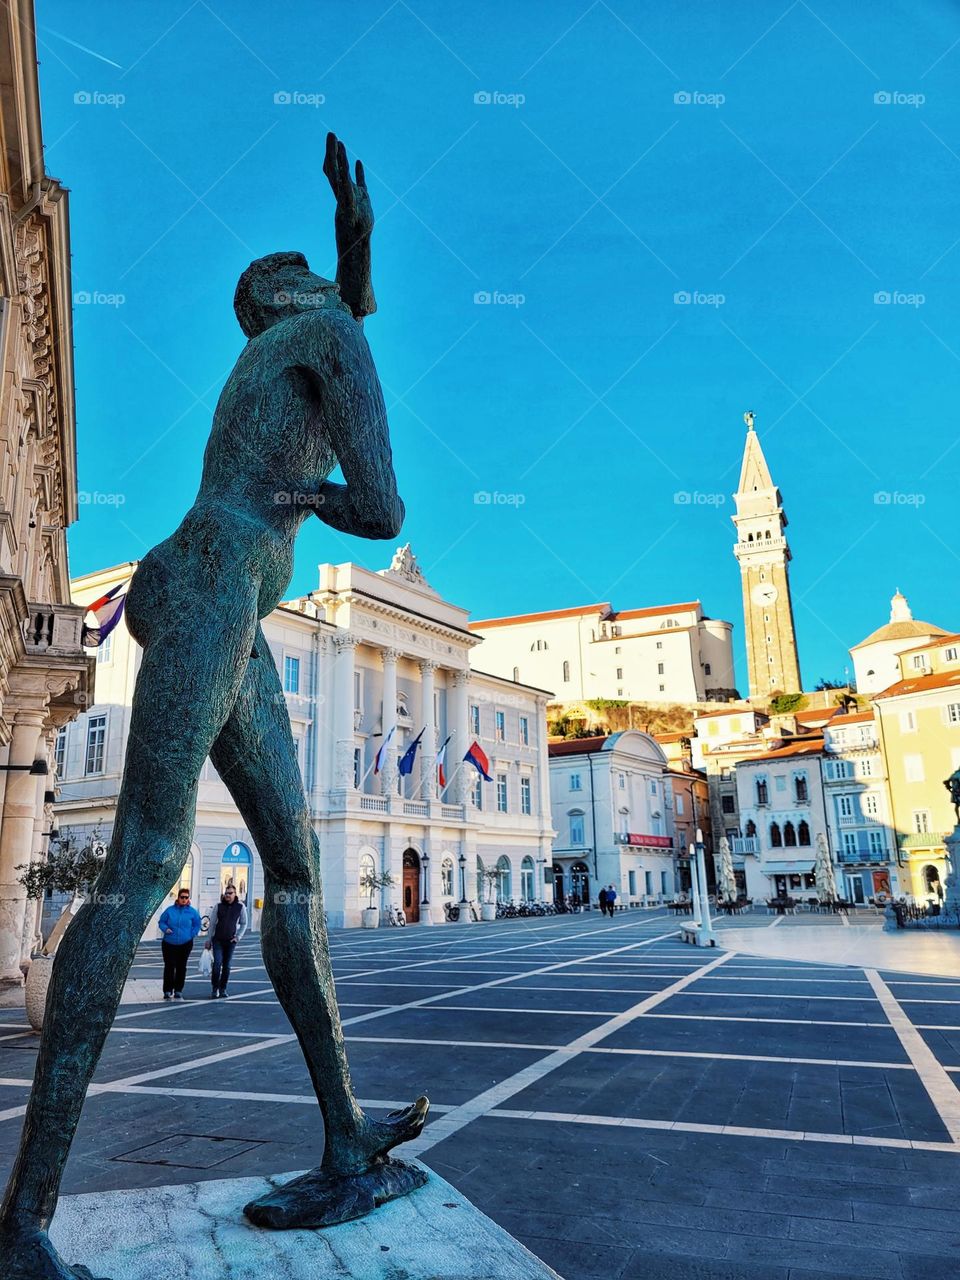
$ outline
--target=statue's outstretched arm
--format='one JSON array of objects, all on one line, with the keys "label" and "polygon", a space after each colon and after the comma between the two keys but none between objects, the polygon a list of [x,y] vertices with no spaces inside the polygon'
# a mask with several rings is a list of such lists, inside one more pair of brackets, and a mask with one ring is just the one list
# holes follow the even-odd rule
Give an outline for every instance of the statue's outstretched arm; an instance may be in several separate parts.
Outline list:
[{"label": "statue's outstretched arm", "polygon": [[335,227],[338,257],[337,279],[342,297],[358,322],[376,311],[376,302],[372,288],[370,236],[375,222],[362,164],[358,159],[355,167],[356,181],[352,181],[345,146],[333,133],[328,133],[323,169],[337,200]]}]

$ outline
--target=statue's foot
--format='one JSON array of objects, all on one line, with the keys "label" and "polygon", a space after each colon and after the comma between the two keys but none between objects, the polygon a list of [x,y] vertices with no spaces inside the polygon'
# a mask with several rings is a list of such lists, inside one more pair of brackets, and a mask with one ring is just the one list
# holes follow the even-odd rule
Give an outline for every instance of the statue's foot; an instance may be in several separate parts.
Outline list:
[{"label": "statue's foot", "polygon": [[69,1265],[58,1254],[46,1232],[38,1230],[9,1231],[5,1229],[0,1235],[0,1274],[4,1280],[104,1280],[94,1276],[87,1267],[80,1264]]},{"label": "statue's foot", "polygon": [[388,1153],[395,1147],[418,1136],[423,1129],[429,1104],[424,1096],[409,1108],[389,1115],[382,1121],[365,1118],[363,1126],[346,1151],[333,1152],[334,1159],[299,1177],[245,1206],[244,1214],[258,1226],[280,1229],[329,1227],[364,1216],[388,1201],[407,1194],[426,1183],[427,1175],[422,1169],[388,1157]]},{"label": "statue's foot", "polygon": [[351,1174],[328,1173],[321,1167],[297,1178],[245,1206],[244,1215],[257,1226],[281,1230],[329,1227],[365,1216],[387,1201],[405,1195],[426,1183],[427,1175],[424,1170],[395,1159],[387,1159],[375,1163],[363,1172]]}]

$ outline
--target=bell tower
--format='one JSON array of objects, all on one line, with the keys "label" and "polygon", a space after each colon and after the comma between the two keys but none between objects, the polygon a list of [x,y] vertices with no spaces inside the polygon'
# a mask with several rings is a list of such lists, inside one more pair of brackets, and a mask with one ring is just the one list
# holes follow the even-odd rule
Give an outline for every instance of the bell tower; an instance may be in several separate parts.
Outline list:
[{"label": "bell tower", "polygon": [[801,684],[788,572],[791,555],[785,535],[787,521],[778,487],[773,483],[754,424],[754,413],[744,414],[747,431],[738,489],[735,495],[736,513],[732,518],[737,530],[735,553],[741,569],[745,634],[750,698],[766,699],[776,693],[800,692]]}]

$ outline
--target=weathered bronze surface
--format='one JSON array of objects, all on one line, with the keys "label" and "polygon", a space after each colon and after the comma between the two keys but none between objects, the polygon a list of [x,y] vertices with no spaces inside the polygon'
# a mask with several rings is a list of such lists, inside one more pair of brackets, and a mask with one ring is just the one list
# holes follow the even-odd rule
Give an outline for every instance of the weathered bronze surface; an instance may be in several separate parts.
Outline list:
[{"label": "weathered bronze surface", "polygon": [[[344,147],[329,135],[324,170],[336,196],[337,284],[312,274],[302,253],[276,253],[256,261],[240,276],[235,311],[248,339],[216,407],[196,501],[177,530],[143,559],[129,589],[125,618],[144,653],[133,701],[128,747],[112,839],[95,898],[82,907],[57,951],[36,1071],[18,1155],[0,1215],[0,1274],[7,1280],[50,1280],[91,1274],[60,1259],[46,1235],[83,1102],[143,931],[185,864],[193,836],[199,774],[209,754],[256,842],[266,879],[261,939],[265,965],[304,1052],[323,1119],[326,1146],[319,1171],[246,1210],[253,1219],[279,1225],[342,1221],[421,1184],[422,1172],[387,1158],[393,1147],[418,1135],[426,1119],[426,1098],[380,1122],[367,1118],[357,1104],[350,1081],[325,929],[317,840],[311,825],[281,684],[260,624],[289,587],[295,535],[311,513],[338,530],[367,538],[394,538],[405,513],[397,491],[382,392],[360,321],[375,309],[370,277],[371,207],[359,161],[352,181]],[[347,484],[332,484],[326,479],[339,462]]]}]

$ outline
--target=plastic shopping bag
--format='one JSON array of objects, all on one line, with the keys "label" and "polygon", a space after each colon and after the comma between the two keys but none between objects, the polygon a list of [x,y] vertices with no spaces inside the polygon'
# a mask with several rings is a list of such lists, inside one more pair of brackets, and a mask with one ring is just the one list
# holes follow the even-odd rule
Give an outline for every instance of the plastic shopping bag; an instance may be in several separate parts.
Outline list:
[{"label": "plastic shopping bag", "polygon": [[199,972],[201,977],[210,977],[212,972],[212,951],[204,947],[201,951],[199,961]]}]

